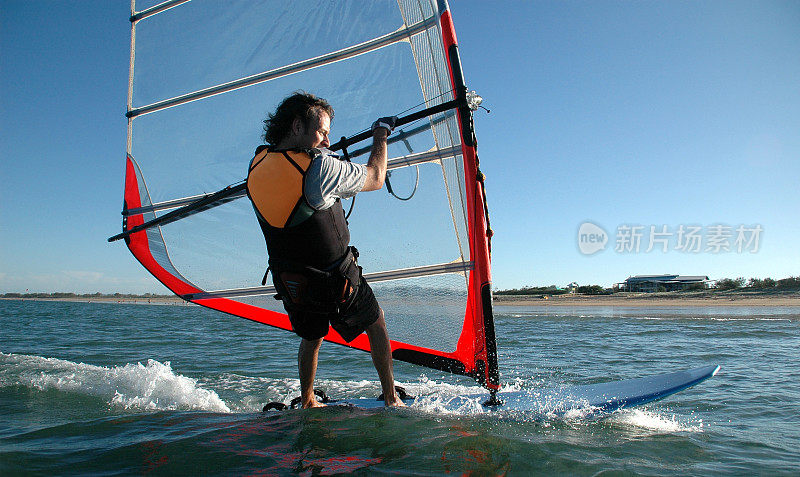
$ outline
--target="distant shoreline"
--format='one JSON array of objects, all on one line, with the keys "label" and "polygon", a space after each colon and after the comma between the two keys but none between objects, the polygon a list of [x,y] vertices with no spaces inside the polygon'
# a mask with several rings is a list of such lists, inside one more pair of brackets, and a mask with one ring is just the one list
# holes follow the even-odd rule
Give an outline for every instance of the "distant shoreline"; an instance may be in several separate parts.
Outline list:
[{"label": "distant shoreline", "polygon": [[192,304],[176,296],[160,296],[156,297],[76,297],[56,298],[38,297],[34,298],[8,297],[0,297],[0,300],[32,301],[51,302],[65,302],[88,303],[117,304],[163,305],[178,305],[187,306]]},{"label": "distant shoreline", "polygon": [[758,292],[733,290],[724,292],[711,292],[707,291],[691,292],[634,293],[628,292],[622,292],[609,295],[577,295],[569,294],[549,296],[545,295],[494,295],[494,305],[499,306],[596,306],[617,307],[634,306],[667,307],[683,306],[690,307],[743,306],[793,306],[800,307],[800,292],[796,291],[778,292]]},{"label": "distant shoreline", "polygon": [[[768,307],[794,306],[800,308],[800,291],[770,292],[733,290],[722,292],[708,292],[629,293],[625,292],[608,295],[574,295],[570,294],[549,296],[545,295],[493,295],[494,306],[573,306],[630,307],[642,306],[657,307],[673,307],[677,306],[694,307],[739,306]],[[0,297],[3,300],[35,301],[154,305],[192,306],[192,304],[176,296],[132,297],[78,297],[50,298],[44,297],[28,298]]]}]

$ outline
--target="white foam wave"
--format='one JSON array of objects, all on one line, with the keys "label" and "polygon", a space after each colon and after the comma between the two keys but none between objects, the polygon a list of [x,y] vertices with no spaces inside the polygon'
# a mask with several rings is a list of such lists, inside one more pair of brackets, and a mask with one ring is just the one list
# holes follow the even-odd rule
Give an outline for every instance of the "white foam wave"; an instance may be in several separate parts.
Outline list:
[{"label": "white foam wave", "polygon": [[675,415],[667,416],[653,411],[642,409],[633,409],[623,411],[613,415],[610,419],[614,423],[626,425],[661,433],[686,432],[702,432],[703,426],[702,419],[695,422],[682,422]]},{"label": "white foam wave", "polygon": [[[20,385],[44,391],[53,390],[95,396],[106,400],[109,406],[131,410],[200,410],[216,412],[258,412],[267,402],[276,401],[287,403],[299,394],[299,380],[288,378],[255,377],[232,374],[204,378],[199,381],[176,373],[169,362],[162,363],[151,359],[146,362],[107,367],[37,356],[0,353],[0,386]],[[409,394],[417,397],[414,403],[416,409],[431,413],[455,415],[476,415],[490,412],[482,405],[488,393],[480,386],[439,382],[423,375],[415,382],[398,382]],[[619,412],[610,417],[611,422],[656,432],[698,432],[702,430],[702,421],[696,422],[647,410],[634,409]],[[530,399],[541,404],[529,412],[538,416],[579,421],[592,416],[594,409],[580,403],[566,402],[556,394],[550,399],[546,393],[530,390]],[[316,385],[334,399],[375,398],[381,391],[378,380],[348,380],[318,379]],[[531,386],[530,382],[518,378],[504,384],[501,392],[523,391]],[[230,403],[223,401],[216,392],[222,393]],[[542,383],[536,383],[536,388],[541,388]]]},{"label": "white foam wave", "polygon": [[150,359],[145,363],[127,364],[122,366],[106,367],[74,362],[60,359],[26,355],[0,353],[0,362],[3,366],[1,383],[22,385],[44,391],[52,389],[95,396],[107,399],[110,406],[127,409],[148,410],[175,410],[180,409],[203,410],[215,412],[232,412],[214,391],[203,389],[195,379],[174,373],[169,362],[162,362]]}]

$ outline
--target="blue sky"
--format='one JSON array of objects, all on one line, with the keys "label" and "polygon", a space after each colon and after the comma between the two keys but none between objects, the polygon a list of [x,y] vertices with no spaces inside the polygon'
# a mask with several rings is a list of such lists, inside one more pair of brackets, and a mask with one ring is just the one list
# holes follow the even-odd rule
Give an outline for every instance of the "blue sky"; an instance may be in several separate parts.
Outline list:
[{"label": "blue sky", "polygon": [[[798,177],[800,169],[800,2],[487,2],[451,1],[467,83],[484,97],[491,114],[477,113],[476,124],[493,228],[493,274],[496,288],[576,282],[610,285],[634,274],[667,273],[779,278],[800,274]],[[129,292],[167,292],[132,258],[122,243],[108,244],[105,239],[119,230],[126,130],[125,111],[130,33],[127,1],[38,2],[0,1],[0,292],[22,291]],[[650,225],[676,233],[680,225],[701,227],[706,233],[713,225],[762,227],[758,252],[687,252],[674,251],[674,234],[668,250],[645,252]],[[578,227],[585,222],[595,223],[608,233],[607,249],[584,256],[578,246]],[[643,242],[639,253],[615,251],[619,227],[643,226]]]}]

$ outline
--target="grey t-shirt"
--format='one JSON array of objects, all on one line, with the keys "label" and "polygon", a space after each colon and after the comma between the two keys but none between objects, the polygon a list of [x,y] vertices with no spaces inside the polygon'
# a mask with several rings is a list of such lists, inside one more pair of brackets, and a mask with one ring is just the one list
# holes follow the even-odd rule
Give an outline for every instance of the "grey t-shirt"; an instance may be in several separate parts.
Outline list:
[{"label": "grey t-shirt", "polygon": [[349,198],[361,191],[365,183],[367,171],[365,165],[340,160],[338,155],[324,148],[318,148],[319,154],[316,154],[305,175],[304,194],[310,206],[317,210],[324,210],[334,205],[336,198]]}]

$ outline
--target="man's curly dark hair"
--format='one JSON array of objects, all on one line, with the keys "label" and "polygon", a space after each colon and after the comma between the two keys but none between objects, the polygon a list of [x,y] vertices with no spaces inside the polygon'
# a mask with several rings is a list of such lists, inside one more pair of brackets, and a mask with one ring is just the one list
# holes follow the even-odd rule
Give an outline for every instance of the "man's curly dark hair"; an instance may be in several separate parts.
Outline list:
[{"label": "man's curly dark hair", "polygon": [[326,112],[332,121],[334,115],[334,111],[330,104],[325,100],[305,91],[297,91],[283,100],[276,109],[274,113],[268,115],[264,121],[264,141],[276,147],[291,131],[293,121],[297,118],[301,119],[306,128],[310,125],[311,120],[318,117],[321,111]]}]

